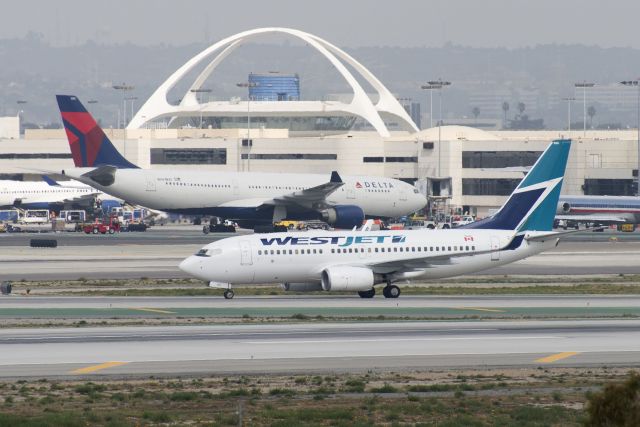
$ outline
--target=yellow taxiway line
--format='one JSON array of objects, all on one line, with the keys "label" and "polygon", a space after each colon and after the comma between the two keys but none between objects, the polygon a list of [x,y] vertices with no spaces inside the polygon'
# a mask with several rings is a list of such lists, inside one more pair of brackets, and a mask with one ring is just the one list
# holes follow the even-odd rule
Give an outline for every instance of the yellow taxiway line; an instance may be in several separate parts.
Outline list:
[{"label": "yellow taxiway line", "polygon": [[165,310],[149,308],[131,308],[132,310],[136,310],[149,312],[167,314],[176,314],[176,312],[169,311]]},{"label": "yellow taxiway line", "polygon": [[563,352],[551,355],[542,358],[536,359],[536,362],[541,363],[551,363],[560,360],[568,358],[576,355],[580,353],[577,352]]},{"label": "yellow taxiway line", "polygon": [[128,362],[110,361],[112,362],[106,362],[101,364],[95,365],[90,366],[71,371],[72,374],[81,374],[92,373],[101,370],[113,367],[124,365],[130,363]]},{"label": "yellow taxiway line", "polygon": [[471,310],[489,312],[505,312],[505,310],[494,309],[475,307],[455,307],[455,309],[462,310]]}]

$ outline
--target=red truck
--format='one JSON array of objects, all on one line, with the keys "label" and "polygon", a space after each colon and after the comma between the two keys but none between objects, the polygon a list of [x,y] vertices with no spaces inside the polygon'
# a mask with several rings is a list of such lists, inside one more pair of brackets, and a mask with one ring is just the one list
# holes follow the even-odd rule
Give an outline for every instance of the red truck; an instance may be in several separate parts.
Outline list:
[{"label": "red truck", "polygon": [[120,222],[116,216],[109,217],[109,222],[105,222],[104,220],[98,219],[95,220],[94,223],[83,225],[83,231],[87,234],[97,234],[99,233],[104,234],[108,233],[113,234],[120,231]]}]

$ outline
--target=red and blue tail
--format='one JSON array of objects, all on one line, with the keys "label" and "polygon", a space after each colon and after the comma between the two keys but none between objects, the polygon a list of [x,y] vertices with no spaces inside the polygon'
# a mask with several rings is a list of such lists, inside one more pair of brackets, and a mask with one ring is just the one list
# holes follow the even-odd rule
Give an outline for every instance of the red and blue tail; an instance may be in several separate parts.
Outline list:
[{"label": "red and blue tail", "polygon": [[120,168],[139,168],[121,155],[102,130],[91,115],[84,107],[77,97],[65,95],[56,95],[57,100],[66,132],[75,166],[80,167],[96,167],[108,165]]}]

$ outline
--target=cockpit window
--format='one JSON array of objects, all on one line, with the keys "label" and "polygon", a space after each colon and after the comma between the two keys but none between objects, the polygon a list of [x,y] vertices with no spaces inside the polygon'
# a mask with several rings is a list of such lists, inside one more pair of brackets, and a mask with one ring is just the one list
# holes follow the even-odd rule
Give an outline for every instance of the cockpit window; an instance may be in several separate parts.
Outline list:
[{"label": "cockpit window", "polygon": [[209,249],[207,248],[203,248],[198,251],[195,255],[195,256],[208,257],[219,255],[222,253],[222,249],[218,248]]}]

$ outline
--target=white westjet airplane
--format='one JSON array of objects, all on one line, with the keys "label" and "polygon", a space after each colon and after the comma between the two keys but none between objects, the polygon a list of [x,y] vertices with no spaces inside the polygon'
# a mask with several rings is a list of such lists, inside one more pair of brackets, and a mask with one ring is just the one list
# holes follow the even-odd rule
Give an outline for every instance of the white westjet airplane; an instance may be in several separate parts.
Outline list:
[{"label": "white westjet airplane", "polygon": [[57,99],[76,168],[61,171],[66,175],[133,204],[165,212],[198,215],[211,215],[233,220],[245,227],[271,224],[285,218],[302,220],[321,219],[338,228],[351,228],[361,225],[365,217],[383,218],[396,217],[412,213],[424,207],[428,201],[413,186],[396,179],[367,176],[340,176],[334,171],[331,176],[312,174],[233,172],[216,172],[172,169],[162,170],[148,170],[140,169],[122,157],[92,117],[75,96],[58,95]]},{"label": "white westjet airplane", "polygon": [[225,298],[233,298],[232,284],[263,284],[281,282],[289,290],[357,291],[362,298],[373,298],[376,284],[386,284],[382,294],[388,298],[398,298],[401,289],[392,283],[419,278],[445,278],[479,271],[513,262],[554,247],[563,233],[552,232],[552,225],[561,188],[571,141],[558,139],[549,146],[499,211],[491,217],[453,230],[361,231],[316,232],[252,235],[223,239],[208,245],[182,262],[178,268],[189,274],[210,283],[212,287],[226,288]]},{"label": "white westjet airplane", "polygon": [[49,209],[90,203],[93,204],[94,199],[102,193],[87,185],[76,182],[56,182],[43,175],[44,182],[29,182],[9,180],[4,180],[0,181],[0,208],[46,209]]}]

